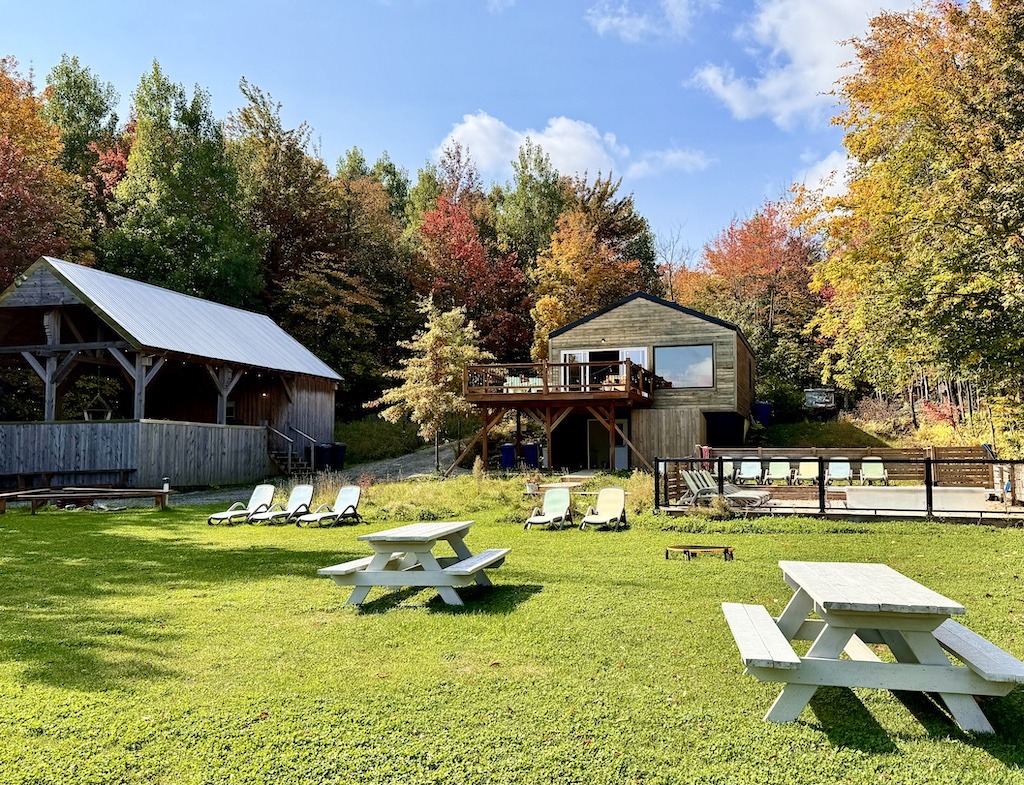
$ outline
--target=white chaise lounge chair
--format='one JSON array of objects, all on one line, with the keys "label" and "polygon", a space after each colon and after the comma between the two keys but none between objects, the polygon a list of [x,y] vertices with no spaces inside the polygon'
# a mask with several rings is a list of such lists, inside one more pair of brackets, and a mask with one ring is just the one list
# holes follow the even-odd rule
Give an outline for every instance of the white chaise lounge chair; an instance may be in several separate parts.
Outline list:
[{"label": "white chaise lounge chair", "polygon": [[534,508],[533,513],[524,525],[524,529],[529,529],[533,525],[546,525],[550,527],[561,528],[568,522],[573,523],[573,518],[570,503],[570,494],[567,488],[552,488],[546,490],[543,499],[541,508]]},{"label": "white chaise lounge chair", "polygon": [[247,503],[235,502],[226,510],[212,514],[208,519],[208,524],[231,524],[246,521],[251,514],[265,511],[270,508],[275,491],[275,486],[271,484],[262,484],[255,487]]},{"label": "white chaise lounge chair", "polygon": [[279,503],[271,505],[269,509],[251,514],[247,519],[247,523],[257,525],[275,523],[286,523],[301,514],[309,512],[313,494],[313,485],[297,485],[292,489],[287,503],[283,506]]},{"label": "white chaise lounge chair", "polygon": [[617,487],[600,488],[595,505],[588,508],[586,515],[581,520],[580,529],[584,530],[587,525],[596,526],[611,526],[616,530],[626,525],[625,498],[625,492],[623,488]]},{"label": "white chaise lounge chair", "polygon": [[362,519],[358,511],[361,490],[359,486],[342,486],[332,507],[324,503],[313,511],[299,516],[296,520],[296,526],[332,526],[344,519],[354,519],[356,523],[361,523]]}]

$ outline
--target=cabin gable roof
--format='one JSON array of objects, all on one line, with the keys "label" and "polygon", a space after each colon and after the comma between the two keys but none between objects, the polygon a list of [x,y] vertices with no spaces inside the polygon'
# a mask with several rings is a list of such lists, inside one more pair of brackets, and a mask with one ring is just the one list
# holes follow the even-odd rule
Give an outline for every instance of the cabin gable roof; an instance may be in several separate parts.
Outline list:
[{"label": "cabin gable roof", "polygon": [[667,300],[642,292],[637,292],[562,327],[552,331],[548,336],[549,340],[558,337],[625,305],[640,300],[655,304],[726,329],[735,333],[743,344],[752,355],[753,353],[742,331],[737,325]]}]

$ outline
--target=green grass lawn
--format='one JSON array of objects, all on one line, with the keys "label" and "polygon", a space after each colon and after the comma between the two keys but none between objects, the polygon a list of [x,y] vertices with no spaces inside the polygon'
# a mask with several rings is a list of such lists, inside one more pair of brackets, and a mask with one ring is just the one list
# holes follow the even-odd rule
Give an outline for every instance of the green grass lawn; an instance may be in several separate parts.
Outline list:
[{"label": "green grass lawn", "polygon": [[[720,608],[721,601],[760,602],[778,614],[790,595],[776,564],[781,559],[879,561],[965,604],[967,624],[1017,655],[1024,655],[1021,597],[1024,531],[916,522],[861,524],[794,519],[711,521],[634,515],[633,528],[621,533],[521,529],[519,483],[462,480],[371,489],[368,525],[319,530],[284,527],[208,527],[201,509],[112,513],[12,511],[0,517],[3,588],[0,613],[0,783],[443,783],[930,782],[1024,782],[1024,689],[984,704],[998,733],[992,737],[964,735],[922,696],[868,690],[822,689],[795,724],[777,725],[761,721],[779,688],[745,676]],[[361,611],[343,605],[349,591],[315,575],[316,568],[369,553],[356,535],[395,525],[414,497],[422,501],[417,518],[467,514],[477,522],[467,540],[471,548],[512,547],[506,566],[492,573],[495,588],[463,590],[465,609],[445,607],[431,590],[375,591]],[[735,562],[713,557],[665,561],[664,546],[693,540],[735,545]]]},{"label": "green grass lawn", "polygon": [[761,445],[767,447],[829,448],[834,447],[885,447],[889,445],[881,439],[849,422],[840,420],[818,421],[806,420],[802,422],[775,424],[764,429],[760,436]]}]

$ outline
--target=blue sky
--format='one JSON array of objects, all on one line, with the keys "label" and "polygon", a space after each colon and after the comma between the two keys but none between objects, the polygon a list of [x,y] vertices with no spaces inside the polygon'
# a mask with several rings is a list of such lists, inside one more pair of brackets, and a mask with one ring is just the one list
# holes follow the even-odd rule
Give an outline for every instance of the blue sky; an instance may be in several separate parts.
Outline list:
[{"label": "blue sky", "polygon": [[[358,145],[371,163],[385,149],[411,176],[452,137],[466,143],[486,182],[509,180],[509,161],[527,134],[541,144],[560,171],[614,172],[662,241],[674,236],[697,251],[736,216],[743,217],[799,180],[814,184],[828,172],[844,166],[840,131],[829,123],[835,100],[827,94],[851,53],[838,42],[863,33],[883,4],[869,0],[362,0],[271,2],[264,0],[177,0],[173,3],[107,2],[100,7],[82,2],[5,2],[1,54],[13,54],[40,84],[63,53],[73,54],[121,93],[123,117],[139,79],[155,58],[173,81],[209,90],[218,118],[243,104],[237,83],[243,76],[279,100],[286,123],[308,122],[324,159],[332,165],[345,150]],[[894,0],[884,6],[894,11],[908,7],[905,0]]]}]

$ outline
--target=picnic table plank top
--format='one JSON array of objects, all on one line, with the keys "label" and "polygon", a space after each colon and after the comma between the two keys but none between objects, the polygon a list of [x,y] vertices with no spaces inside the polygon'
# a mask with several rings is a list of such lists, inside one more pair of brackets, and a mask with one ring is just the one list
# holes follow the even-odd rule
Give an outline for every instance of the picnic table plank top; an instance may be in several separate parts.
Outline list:
[{"label": "picnic table plank top", "polygon": [[427,542],[463,532],[472,525],[474,521],[458,521],[454,522],[439,522],[417,523],[359,536],[358,540],[372,542]]},{"label": "picnic table plank top", "polygon": [[844,611],[874,613],[895,613],[935,615],[965,614],[965,608],[960,604],[922,585],[884,564],[864,563],[845,563],[780,561],[779,565],[785,575],[807,593],[817,605],[827,611]]}]

